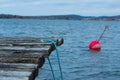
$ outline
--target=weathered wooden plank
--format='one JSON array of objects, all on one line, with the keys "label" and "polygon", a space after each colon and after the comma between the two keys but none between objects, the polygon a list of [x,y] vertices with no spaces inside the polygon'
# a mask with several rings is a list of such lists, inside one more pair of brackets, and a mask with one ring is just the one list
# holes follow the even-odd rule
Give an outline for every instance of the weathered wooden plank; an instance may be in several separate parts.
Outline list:
[{"label": "weathered wooden plank", "polygon": [[[39,52],[28,52],[30,53],[26,52],[14,52],[2,51],[4,52],[0,51],[0,58],[16,58],[14,57],[19,58],[38,58],[43,56],[44,55],[45,55],[45,53]],[[48,54],[46,54],[46,55],[47,55]],[[44,57],[45,57],[46,56],[44,56]]]},{"label": "weathered wooden plank", "polygon": [[39,48],[43,47],[47,47],[50,46],[52,52],[54,49],[55,49],[53,44],[51,43],[15,43],[11,45],[16,46],[21,46],[33,48],[39,47]]},{"label": "weathered wooden plank", "polygon": [[52,37],[48,38],[41,38],[27,37],[0,37],[0,44],[3,43],[20,43],[24,42],[28,43],[37,42],[41,42],[41,40],[54,40],[55,41],[57,45],[59,45],[63,44],[64,40],[63,42],[63,38],[56,38]]},{"label": "weathered wooden plank", "polygon": [[37,64],[40,63],[40,59],[38,58],[0,58],[0,62],[3,63],[33,63]]},{"label": "weathered wooden plank", "polygon": [[49,47],[49,45],[52,51],[54,50],[54,45],[51,43],[26,43],[22,42],[24,43],[19,43],[7,44],[4,43],[0,44],[1,47],[6,46],[8,46],[13,47],[11,46],[18,47],[18,46],[23,47],[21,46],[28,48],[38,48],[39,47],[40,48],[45,47]]},{"label": "weathered wooden plank", "polygon": [[3,63],[33,63],[38,64],[39,68],[40,66],[41,68],[44,63],[45,62],[44,57],[38,58],[14,58],[16,57],[11,58],[7,57],[9,58],[2,58],[4,57],[0,58],[0,62]]},{"label": "weathered wooden plank", "polygon": [[[6,71],[19,71],[17,72],[21,71],[25,71],[32,72],[32,75],[33,73],[36,77],[38,74],[39,69],[38,68],[34,69],[30,68],[31,69],[27,68],[26,69],[22,68],[14,68],[8,67],[10,68],[6,68],[2,67],[4,68],[0,68],[0,72],[1,70]],[[1,76],[1,75],[0,74],[0,76]]]},{"label": "weathered wooden plank", "polygon": [[26,37],[1,37],[0,40],[0,42],[7,43],[16,43],[27,42],[31,42],[29,43],[33,42],[36,42],[38,40],[36,38]]},{"label": "weathered wooden plank", "polygon": [[[2,47],[0,46],[0,55],[1,53],[11,53],[11,52],[15,54],[19,54],[20,53],[21,54],[21,53],[37,53],[38,54],[39,53],[39,54],[41,54],[41,56],[48,57],[50,54],[51,53],[52,49],[51,49],[51,46],[43,47],[42,48],[25,48],[25,47],[21,47],[21,46],[20,47],[18,46],[18,47],[15,47],[13,46],[11,47],[11,46],[2,46]],[[37,53],[38,52],[38,53]]]},{"label": "weathered wooden plank", "polygon": [[26,69],[22,68],[10,68],[12,67],[6,68],[2,67],[1,69],[0,67],[0,72],[1,70],[8,71],[25,71],[34,72],[36,72],[34,71],[39,69],[29,68],[24,68]]},{"label": "weathered wooden plank", "polygon": [[[0,80],[30,80],[28,77],[9,77],[9,76],[0,76]],[[31,80],[32,80],[32,79]],[[34,79],[33,79],[34,80]]]},{"label": "weathered wooden plank", "polygon": [[38,72],[38,65],[34,64],[28,64],[16,63],[18,64],[12,63],[0,63],[0,79],[2,75],[2,77],[19,77],[23,78],[24,77],[28,77],[28,80],[32,80],[37,76]]},{"label": "weathered wooden plank", "polygon": [[52,44],[50,43],[27,43],[21,42],[23,43],[14,43],[10,44],[12,43],[7,44],[5,43],[1,43],[0,46],[22,46],[27,47],[25,46],[30,47],[39,47],[52,46]]},{"label": "weathered wooden plank", "polygon": [[14,77],[12,76],[17,77],[28,77],[32,78],[33,76],[32,72],[28,71],[8,71],[0,70],[0,76],[5,76]]},{"label": "weathered wooden plank", "polygon": [[50,51],[50,46],[44,47],[38,48],[40,47],[36,48],[29,48],[18,46],[11,46],[13,47],[9,46],[0,46],[0,50],[3,51],[22,51],[35,52],[45,52],[49,53]]},{"label": "weathered wooden plank", "polygon": [[30,64],[19,63],[15,64],[17,63],[0,63],[0,68],[14,68],[27,69],[37,69],[38,67],[38,65],[37,64],[29,63]]},{"label": "weathered wooden plank", "polygon": [[29,47],[27,46],[32,47],[39,47],[40,49],[40,47],[53,46],[51,43],[26,43],[22,42],[24,43],[14,43],[11,45],[16,46],[26,46]]}]

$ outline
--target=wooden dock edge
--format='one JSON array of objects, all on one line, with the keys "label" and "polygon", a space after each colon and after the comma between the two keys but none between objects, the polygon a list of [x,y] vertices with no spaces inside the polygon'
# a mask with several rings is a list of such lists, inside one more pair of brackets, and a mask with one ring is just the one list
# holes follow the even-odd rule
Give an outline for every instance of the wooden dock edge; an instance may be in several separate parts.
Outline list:
[{"label": "wooden dock edge", "polygon": [[38,75],[39,69],[40,68],[42,67],[45,61],[45,58],[49,57],[52,51],[55,49],[53,44],[48,42],[48,43],[39,42],[42,40],[51,40],[55,41],[55,43],[59,46],[61,46],[64,42],[63,38],[53,38],[55,37],[47,38],[43,38],[27,37],[0,37],[0,80],[14,80],[12,79],[17,80],[34,80],[37,75]]}]

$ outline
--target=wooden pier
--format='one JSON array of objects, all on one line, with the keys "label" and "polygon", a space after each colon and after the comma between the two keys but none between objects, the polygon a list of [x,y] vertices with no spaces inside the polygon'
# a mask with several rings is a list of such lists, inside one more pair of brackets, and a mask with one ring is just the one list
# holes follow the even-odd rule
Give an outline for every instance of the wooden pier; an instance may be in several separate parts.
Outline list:
[{"label": "wooden pier", "polygon": [[26,37],[28,38],[24,37],[1,37],[0,40],[0,80],[34,80],[35,78],[38,74],[39,68],[44,64],[45,60],[45,58],[49,57],[49,56],[54,49],[54,45],[51,43],[46,43],[48,42],[44,43],[40,41],[43,40],[54,40],[58,46],[62,45],[63,43],[63,38],[38,38]]}]

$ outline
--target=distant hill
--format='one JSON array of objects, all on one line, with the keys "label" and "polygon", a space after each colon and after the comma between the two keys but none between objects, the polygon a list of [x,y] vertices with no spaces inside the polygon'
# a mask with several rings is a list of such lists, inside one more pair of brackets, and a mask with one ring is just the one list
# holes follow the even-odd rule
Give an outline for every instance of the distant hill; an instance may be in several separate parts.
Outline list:
[{"label": "distant hill", "polygon": [[101,16],[97,17],[93,16],[87,16],[73,15],[58,15],[44,16],[24,16],[16,15],[4,14],[0,14],[0,19],[34,19],[47,20],[99,20],[112,21],[120,21],[120,15],[114,16]]}]

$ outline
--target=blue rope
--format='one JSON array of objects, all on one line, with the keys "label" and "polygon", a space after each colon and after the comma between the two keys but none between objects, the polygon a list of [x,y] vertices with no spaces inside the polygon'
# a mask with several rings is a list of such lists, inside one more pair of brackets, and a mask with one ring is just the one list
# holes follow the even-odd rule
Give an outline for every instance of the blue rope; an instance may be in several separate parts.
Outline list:
[{"label": "blue rope", "polygon": [[[56,50],[56,52],[58,63],[60,72],[61,78],[61,80],[65,80],[63,78],[62,70],[60,62],[59,53],[57,46],[54,40],[41,40],[41,42],[52,43],[54,46]],[[51,65],[51,64],[50,63],[50,65]]]},{"label": "blue rope", "polygon": [[54,71],[51,64],[49,57],[47,58],[51,69],[53,77],[54,80],[57,80],[55,78]]}]

